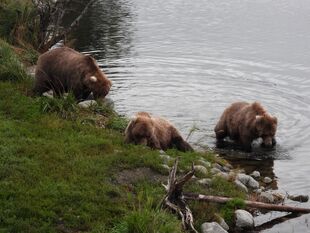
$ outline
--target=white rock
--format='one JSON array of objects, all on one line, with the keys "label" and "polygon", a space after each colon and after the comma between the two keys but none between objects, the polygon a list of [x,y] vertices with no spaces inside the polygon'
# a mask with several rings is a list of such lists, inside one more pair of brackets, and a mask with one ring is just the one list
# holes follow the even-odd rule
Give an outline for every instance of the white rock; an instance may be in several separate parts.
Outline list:
[{"label": "white rock", "polygon": [[222,228],[218,223],[214,222],[208,223],[210,222],[206,222],[201,225],[201,232],[204,233],[227,233],[227,231]]},{"label": "white rock", "polygon": [[258,171],[253,171],[250,175],[255,178],[256,178],[256,179],[260,177],[260,172]]},{"label": "white rock", "polygon": [[259,183],[252,177],[248,175],[244,174],[238,174],[237,177],[238,180],[245,185],[250,188],[255,189],[259,188]]},{"label": "white rock", "polygon": [[159,150],[160,155],[161,154],[165,154],[164,155],[166,154],[164,150]]},{"label": "white rock", "polygon": [[270,203],[274,203],[274,197],[272,193],[265,192],[261,192],[260,197],[259,195],[259,200],[263,202]]},{"label": "white rock", "polygon": [[248,190],[246,186],[238,180],[235,180],[235,183],[238,188],[243,191],[247,193],[248,193]]},{"label": "white rock", "polygon": [[42,95],[44,96],[52,99],[53,97],[53,92],[51,89],[50,91],[44,92]]},{"label": "white rock", "polygon": [[98,103],[94,100],[85,100],[87,101],[83,101],[79,103],[78,102],[78,106],[82,108],[89,108],[89,107],[97,104]]},{"label": "white rock", "polygon": [[207,174],[208,172],[207,168],[201,165],[195,165],[194,167],[195,171],[197,171],[204,174]]},{"label": "white rock", "polygon": [[272,182],[272,179],[269,177],[265,177],[263,181],[264,183],[268,184]]},{"label": "white rock", "polygon": [[211,184],[212,180],[208,178],[204,178],[197,181],[199,184],[200,184],[208,186]]},{"label": "white rock", "polygon": [[248,212],[240,209],[235,211],[235,219],[236,227],[240,229],[250,229],[254,228],[254,219],[252,215]]}]

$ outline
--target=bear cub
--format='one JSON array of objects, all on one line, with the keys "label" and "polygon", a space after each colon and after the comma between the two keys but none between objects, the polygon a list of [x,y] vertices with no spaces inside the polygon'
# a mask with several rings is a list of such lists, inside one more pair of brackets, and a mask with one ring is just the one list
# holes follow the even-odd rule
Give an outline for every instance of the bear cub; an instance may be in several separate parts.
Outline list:
[{"label": "bear cub", "polygon": [[125,131],[125,143],[131,143],[145,145],[150,147],[154,149],[159,149],[166,150],[170,148],[176,147],[179,151],[192,151],[193,149],[182,137],[176,128],[168,121],[162,118],[158,117],[152,117],[149,113],[145,112],[138,112],[134,117],[129,123]]},{"label": "bear cub", "polygon": [[252,141],[258,138],[263,138],[262,146],[270,148],[276,145],[275,135],[277,128],[277,118],[268,114],[261,104],[257,102],[251,104],[246,102],[237,102],[230,105],[223,113],[214,130],[215,131],[217,140],[220,141],[227,137],[235,141],[239,144],[247,151],[251,151],[251,145]]},{"label": "bear cub", "polygon": [[39,57],[35,72],[35,82],[33,90],[36,95],[42,95],[45,91],[53,90],[55,96],[59,96],[67,92],[72,91],[76,99],[81,100],[86,99],[92,91],[95,98],[103,98],[108,94],[112,84],[105,74],[101,71],[96,62],[91,56],[82,54],[68,47],[59,47],[46,52]]}]

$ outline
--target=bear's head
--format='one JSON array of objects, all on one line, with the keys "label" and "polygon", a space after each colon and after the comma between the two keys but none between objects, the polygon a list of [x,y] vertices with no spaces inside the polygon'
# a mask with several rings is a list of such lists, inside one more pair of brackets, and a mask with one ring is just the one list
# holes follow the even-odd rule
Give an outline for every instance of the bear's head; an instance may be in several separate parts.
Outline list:
[{"label": "bear's head", "polygon": [[277,128],[277,118],[269,115],[270,114],[262,114],[264,115],[260,115],[256,116],[255,122],[255,126],[258,133],[259,137],[261,137],[263,141],[262,146],[269,147],[267,148],[273,147],[276,143],[275,136]]},{"label": "bear's head", "polygon": [[87,60],[88,68],[85,78],[84,82],[87,87],[88,88],[93,92],[94,98],[99,99],[99,98],[103,98],[108,94],[110,89],[112,85],[112,83],[102,71],[101,71],[96,62],[95,59],[90,56],[85,56]]},{"label": "bear's head", "polygon": [[126,135],[126,142],[131,143],[149,146],[151,147],[155,146],[153,145],[154,137],[154,127],[153,122],[149,114],[144,112],[140,112],[132,119],[127,128],[125,133]]}]

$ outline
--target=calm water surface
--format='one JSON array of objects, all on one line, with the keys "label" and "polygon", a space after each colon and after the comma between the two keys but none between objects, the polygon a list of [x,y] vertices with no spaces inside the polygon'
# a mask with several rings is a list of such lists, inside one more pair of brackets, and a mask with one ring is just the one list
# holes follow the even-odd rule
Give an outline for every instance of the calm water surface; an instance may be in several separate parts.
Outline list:
[{"label": "calm water surface", "polygon": [[[200,128],[191,136],[190,141],[197,146],[216,147],[213,129],[219,117],[226,106],[235,101],[259,101],[273,114],[277,116],[279,121],[277,137],[278,145],[273,152],[255,151],[251,155],[227,149],[218,152],[230,159],[237,166],[244,167],[247,171],[260,170],[262,174],[276,178],[273,188],[283,192],[287,191],[291,194],[310,194],[310,29],[310,0],[304,0],[212,0],[208,1],[200,0],[191,1],[185,0],[134,0],[130,1],[122,0],[107,1],[101,0],[92,7],[77,32],[77,49],[94,55],[102,68],[113,82],[113,88],[109,96],[115,103],[116,109],[121,113],[129,116],[138,111],[146,111],[166,117],[176,125],[185,137],[193,126]],[[308,224],[309,214],[277,225],[262,232],[310,232]],[[256,225],[278,216],[275,212],[256,219]],[[256,160],[243,159],[250,156]],[[262,160],[262,156],[270,158]]]}]

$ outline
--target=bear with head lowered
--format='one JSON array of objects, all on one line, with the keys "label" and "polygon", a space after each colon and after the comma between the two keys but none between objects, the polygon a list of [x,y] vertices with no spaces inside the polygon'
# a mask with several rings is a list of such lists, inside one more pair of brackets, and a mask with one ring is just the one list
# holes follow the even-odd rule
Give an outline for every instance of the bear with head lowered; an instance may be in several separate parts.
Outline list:
[{"label": "bear with head lowered", "polygon": [[129,123],[126,129],[125,134],[125,142],[129,143],[145,145],[150,147],[154,149],[159,149],[166,150],[170,148],[176,147],[179,151],[192,151],[193,149],[182,137],[176,128],[168,121],[164,119],[159,117],[155,117],[146,112],[138,112]]},{"label": "bear with head lowered", "polygon": [[262,145],[269,148],[273,147],[276,143],[275,136],[277,128],[277,118],[269,114],[263,107],[260,103],[256,102],[252,103],[242,102],[237,102],[230,105],[223,113],[214,130],[215,131],[217,140],[220,141],[227,137],[235,141],[243,147],[247,151],[251,151],[252,147],[251,146],[252,141],[258,138],[262,138]]},{"label": "bear with head lowered", "polygon": [[82,100],[87,98],[91,91],[96,99],[103,98],[108,94],[112,84],[105,74],[101,71],[96,62],[91,56],[82,54],[68,47],[59,47],[46,52],[39,57],[35,72],[35,82],[33,90],[36,95],[42,95],[45,91],[53,90],[55,96],[59,96],[67,92],[72,91],[77,100]]}]

